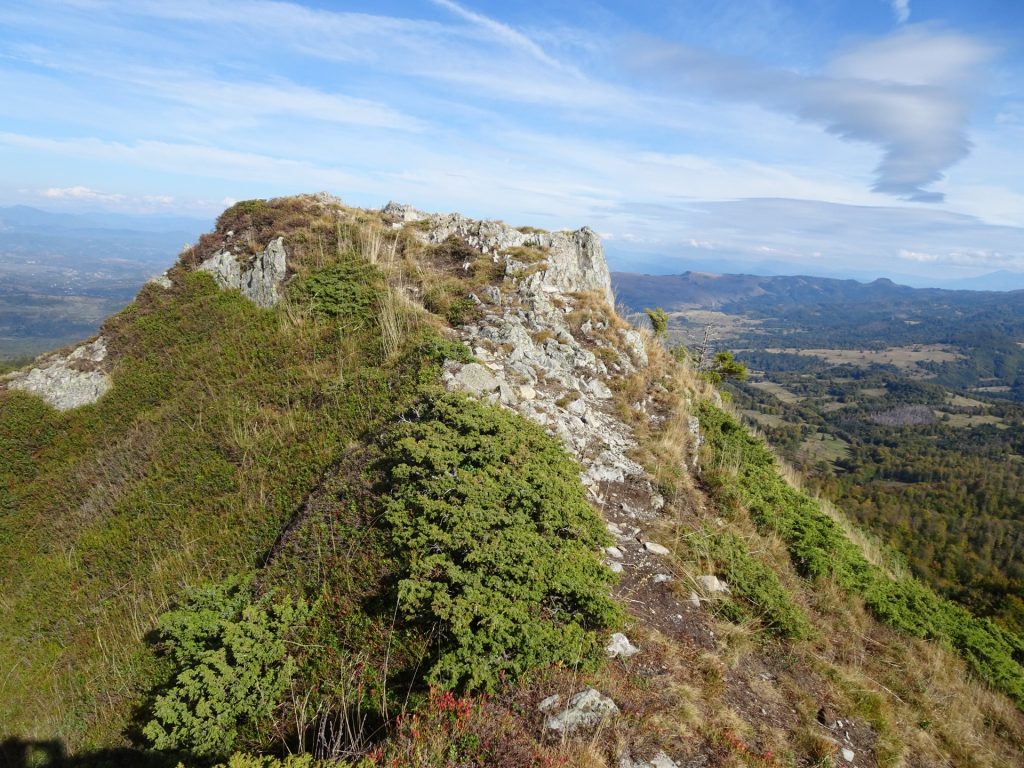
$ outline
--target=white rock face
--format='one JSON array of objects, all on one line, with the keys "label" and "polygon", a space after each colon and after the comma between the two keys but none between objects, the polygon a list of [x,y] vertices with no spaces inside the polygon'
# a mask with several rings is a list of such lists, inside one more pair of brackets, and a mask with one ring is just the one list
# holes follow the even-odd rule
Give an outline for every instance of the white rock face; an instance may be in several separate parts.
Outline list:
[{"label": "white rock face", "polygon": [[66,355],[53,354],[39,359],[37,365],[27,371],[9,374],[4,382],[8,388],[25,391],[38,396],[58,410],[63,411],[96,402],[111,388],[111,382],[102,365],[107,355],[106,340],[101,336],[90,343],[82,344]]},{"label": "white rock face", "polygon": [[[613,700],[590,686],[570,698],[565,708],[556,714],[548,714],[544,721],[545,729],[561,733],[571,733],[583,729],[591,729],[619,714],[619,709]],[[541,702],[541,712],[555,712],[561,700],[557,695],[548,698]]]},{"label": "white rock face", "polygon": [[287,276],[287,256],[283,243],[283,238],[278,238],[269,244],[265,250],[245,262],[240,262],[235,254],[228,251],[219,251],[198,266],[197,270],[211,273],[221,288],[240,290],[243,295],[257,305],[266,308],[274,306],[280,298],[281,289]]},{"label": "white rock face", "polygon": [[148,279],[146,284],[154,284],[166,290],[172,288],[173,284],[166,271]]},{"label": "white rock face", "polygon": [[629,658],[640,652],[639,648],[632,644],[626,635],[622,633],[614,633],[611,637],[610,642],[605,646],[605,650],[608,656],[612,658],[616,657]]},{"label": "white rock face", "polygon": [[650,541],[644,542],[644,550],[653,554],[665,556],[670,554],[670,550],[664,546],[658,543]]},{"label": "white rock face", "polygon": [[844,760],[849,763],[853,763],[855,756],[854,751],[848,748],[843,748],[841,751]]}]

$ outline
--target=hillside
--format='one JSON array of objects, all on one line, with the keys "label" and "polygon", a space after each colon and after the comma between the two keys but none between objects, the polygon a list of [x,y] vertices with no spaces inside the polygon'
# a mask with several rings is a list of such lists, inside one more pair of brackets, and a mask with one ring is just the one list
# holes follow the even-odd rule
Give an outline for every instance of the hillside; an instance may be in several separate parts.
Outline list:
[{"label": "hillside", "polygon": [[713,347],[732,350],[754,373],[749,381],[730,386],[738,409],[824,495],[904,556],[912,570],[946,595],[1024,636],[1024,567],[1018,553],[1024,538],[1024,409],[1021,405],[1023,294],[911,289],[880,280],[869,284],[807,277],[710,276],[690,273],[660,282],[655,278],[615,275],[635,311],[657,298],[673,309],[670,340],[697,348],[709,327]]},{"label": "hillside", "polygon": [[934,594],[807,493],[696,372],[616,314],[600,241],[590,229],[553,233],[396,206],[361,211],[324,194],[239,203],[86,343],[55,352],[0,380],[0,750],[11,765],[312,765],[314,761],[367,766],[1009,766],[1024,762],[1024,644],[1014,634]]}]

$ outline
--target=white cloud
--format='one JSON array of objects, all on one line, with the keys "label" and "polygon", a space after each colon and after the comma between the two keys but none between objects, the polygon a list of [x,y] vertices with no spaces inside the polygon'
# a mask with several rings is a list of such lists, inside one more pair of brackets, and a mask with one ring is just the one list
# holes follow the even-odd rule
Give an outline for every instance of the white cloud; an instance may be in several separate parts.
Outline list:
[{"label": "white cloud", "polygon": [[124,195],[116,193],[111,193],[95,190],[85,186],[73,186],[62,188],[48,188],[43,193],[44,197],[51,199],[61,200],[62,199],[111,202],[120,202],[126,199]]},{"label": "white cloud", "polygon": [[522,33],[505,24],[467,9],[451,0],[432,0],[435,4],[484,29],[496,39],[510,47],[518,49],[540,62],[557,69],[565,68],[563,64],[546,53],[538,44]]},{"label": "white cloud", "polygon": [[890,5],[898,23],[902,24],[908,22],[910,15],[910,0],[890,0]]},{"label": "white cloud", "polygon": [[922,263],[933,263],[938,261],[940,257],[934,254],[900,248],[898,255],[900,259]]},{"label": "white cloud", "polygon": [[973,38],[955,33],[936,32],[926,27],[908,27],[883,40],[860,45],[837,57],[824,74],[806,75],[690,47],[650,45],[636,57],[645,71],[670,79],[688,90],[703,89],[721,97],[752,102],[823,126],[826,131],[845,140],[867,142],[882,148],[882,159],[875,170],[874,190],[917,201],[936,202],[944,198],[927,187],[943,178],[943,172],[968,154],[971,145],[966,132],[970,106],[978,93],[982,65],[994,55],[992,49]]}]

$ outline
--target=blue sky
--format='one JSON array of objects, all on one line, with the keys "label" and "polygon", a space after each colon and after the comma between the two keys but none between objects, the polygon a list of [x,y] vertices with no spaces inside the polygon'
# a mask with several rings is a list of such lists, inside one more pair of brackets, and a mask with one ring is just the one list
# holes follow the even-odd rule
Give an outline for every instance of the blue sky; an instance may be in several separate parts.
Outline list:
[{"label": "blue sky", "polygon": [[907,0],[548,2],[339,2],[10,0],[0,5],[0,200],[54,209],[214,215],[232,200],[325,189],[354,205],[379,206],[388,200],[551,228],[590,226],[602,234],[615,266],[672,272],[719,263],[731,269],[768,261],[794,272],[905,275],[942,279],[1024,267],[1024,2],[1013,0],[978,2]]}]

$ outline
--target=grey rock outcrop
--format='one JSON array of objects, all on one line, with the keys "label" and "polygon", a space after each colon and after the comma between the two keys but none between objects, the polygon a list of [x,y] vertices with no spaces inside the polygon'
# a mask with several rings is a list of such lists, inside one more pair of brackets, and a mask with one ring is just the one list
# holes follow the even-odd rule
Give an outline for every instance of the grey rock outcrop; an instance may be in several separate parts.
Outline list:
[{"label": "grey rock outcrop", "polygon": [[570,697],[565,707],[559,710],[562,698],[556,694],[542,701],[539,707],[546,715],[544,725],[546,729],[560,733],[573,733],[580,730],[592,729],[618,715],[620,710],[613,700],[590,686]]},{"label": "grey rock outcrop", "polygon": [[243,295],[257,305],[266,308],[274,306],[280,298],[282,288],[287,276],[287,256],[283,243],[283,239],[279,237],[271,242],[265,250],[244,262],[238,260],[238,256],[228,250],[219,251],[199,265],[198,270],[211,273],[221,288],[240,290]]},{"label": "grey rock outcrop", "polygon": [[[627,484],[634,500],[648,498],[650,503],[631,503],[631,518],[653,518],[664,503],[640,465],[629,455],[636,446],[632,431],[615,413],[610,380],[631,374],[646,363],[645,336],[631,328],[618,328],[597,313],[580,325],[570,325],[569,317],[577,309],[585,314],[593,312],[593,292],[606,300],[611,297],[609,274],[598,239],[588,229],[572,233],[523,232],[496,221],[473,221],[459,215],[429,215],[398,204],[387,205],[383,214],[396,222],[417,221],[411,231],[427,243],[441,243],[453,234],[497,261],[505,260],[509,281],[501,290],[485,291],[477,321],[458,330],[461,339],[472,349],[477,362],[466,364],[448,361],[444,373],[445,386],[515,410],[559,439],[584,466],[581,478],[596,503],[606,502],[610,488],[624,493]],[[515,247],[538,248],[544,258],[530,265],[516,263]]]},{"label": "grey rock outcrop", "polygon": [[102,366],[108,354],[106,340],[101,336],[91,342],[80,345],[67,354],[56,353],[40,358],[35,366],[26,371],[16,372],[0,380],[10,388],[24,391],[38,396],[58,410],[64,411],[96,402],[111,388],[111,380]]},{"label": "grey rock outcrop", "polygon": [[454,235],[486,254],[505,258],[509,273],[529,270],[532,264],[517,261],[514,252],[516,248],[535,248],[543,254],[544,268],[533,272],[524,278],[524,285],[534,291],[567,292],[598,291],[610,304],[614,303],[609,272],[599,237],[587,227],[571,232],[550,232],[535,230],[519,230],[499,221],[470,219],[459,214],[428,214],[406,205],[391,202],[381,210],[383,214],[395,222],[425,221],[422,237],[429,243],[440,243]]}]

